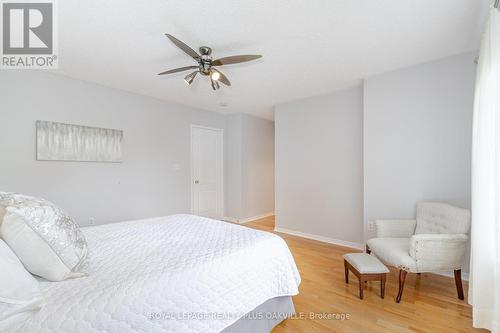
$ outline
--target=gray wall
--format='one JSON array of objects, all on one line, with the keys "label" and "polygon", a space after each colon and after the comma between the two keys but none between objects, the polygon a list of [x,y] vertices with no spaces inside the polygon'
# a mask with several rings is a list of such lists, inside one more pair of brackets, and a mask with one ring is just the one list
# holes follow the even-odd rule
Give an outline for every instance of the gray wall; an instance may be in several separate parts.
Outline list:
[{"label": "gray wall", "polygon": [[226,149],[229,174],[227,172],[226,197],[226,216],[232,220],[242,220],[274,212],[274,122],[240,113],[228,115]]},{"label": "gray wall", "polygon": [[282,105],[276,106],[276,209],[277,227],[347,242],[361,243],[372,234],[366,230],[366,221],[381,218],[414,218],[416,202],[423,200],[442,201],[470,209],[471,136],[475,67],[473,62],[475,54],[469,53],[372,77],[365,80],[364,87],[306,99]]},{"label": "gray wall", "polygon": [[[94,217],[96,224],[124,220],[157,216],[173,213],[190,211],[190,123],[225,129],[226,121],[224,116],[214,113],[202,111],[133,94],[42,72],[28,71],[3,71],[0,75],[0,117],[2,126],[0,132],[0,191],[13,191],[45,197],[61,206],[82,225],[88,224],[90,217]],[[35,120],[45,120],[124,130],[124,163],[39,162],[35,160]]]},{"label": "gray wall", "polygon": [[226,169],[225,190],[225,218],[238,219],[242,213],[242,208],[243,204],[242,199],[242,148],[243,142],[242,130],[243,117],[239,114],[232,114],[227,116],[227,126],[225,136]]},{"label": "gray wall", "polygon": [[470,208],[471,141],[473,101],[475,75],[474,54],[469,53],[365,79],[364,92],[364,209],[365,221],[380,218],[415,218],[415,204],[421,200],[445,202],[462,207]]},{"label": "gray wall", "polygon": [[[471,194],[471,164],[472,120],[475,76],[474,53],[469,53],[381,75],[365,80],[364,95],[364,204],[365,238],[369,238],[374,234],[368,227],[368,221],[380,218],[414,218],[416,213],[415,205],[419,201],[437,201],[449,203],[461,207],[470,208]],[[464,271],[468,272],[469,262],[469,250],[464,265]]]},{"label": "gray wall", "polygon": [[276,227],[353,243],[363,243],[363,188],[362,149],[363,91],[361,87],[338,92],[328,95],[310,98],[277,106],[275,115],[276,137]]},{"label": "gray wall", "polygon": [[275,149],[274,145],[275,133],[274,122],[244,114],[243,115],[243,127],[242,131],[243,137],[242,174],[242,179],[243,191],[242,200],[244,204],[242,208],[242,217],[247,218],[264,214],[274,213],[275,207],[274,199],[275,195]]}]

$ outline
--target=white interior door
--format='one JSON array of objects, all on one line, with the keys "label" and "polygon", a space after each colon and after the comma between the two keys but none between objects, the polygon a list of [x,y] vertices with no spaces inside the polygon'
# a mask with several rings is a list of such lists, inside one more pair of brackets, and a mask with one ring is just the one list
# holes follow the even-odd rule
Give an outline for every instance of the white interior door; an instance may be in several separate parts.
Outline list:
[{"label": "white interior door", "polygon": [[192,125],[191,128],[191,152],[192,188],[192,214],[203,216],[219,219],[223,218],[223,131],[220,129],[216,129]]}]

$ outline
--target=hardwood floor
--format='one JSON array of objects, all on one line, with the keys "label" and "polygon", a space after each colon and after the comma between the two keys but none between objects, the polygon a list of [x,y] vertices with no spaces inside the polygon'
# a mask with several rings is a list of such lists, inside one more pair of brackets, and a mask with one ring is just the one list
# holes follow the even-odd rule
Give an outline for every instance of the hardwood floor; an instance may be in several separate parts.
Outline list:
[{"label": "hardwood floor", "polygon": [[[398,279],[396,270],[391,270],[387,278],[385,300],[379,297],[379,282],[368,282],[364,294],[364,300],[360,300],[357,279],[351,274],[349,284],[345,284],[342,254],[354,251],[351,249],[289,235],[278,233],[286,241],[295,259],[302,278],[299,295],[294,297],[296,312],[305,314],[305,319],[288,319],[274,329],[272,333],[305,332],[309,333],[324,332],[446,332],[488,332],[483,330],[472,329],[471,320],[471,308],[466,301],[458,300],[453,278],[430,274],[408,274],[401,303],[397,304],[394,300],[398,289]],[[245,224],[245,226],[272,232],[274,228],[274,216]],[[349,320],[325,320],[308,318],[310,313],[321,313],[349,314]],[[464,281],[464,292],[468,290],[468,283]]]}]

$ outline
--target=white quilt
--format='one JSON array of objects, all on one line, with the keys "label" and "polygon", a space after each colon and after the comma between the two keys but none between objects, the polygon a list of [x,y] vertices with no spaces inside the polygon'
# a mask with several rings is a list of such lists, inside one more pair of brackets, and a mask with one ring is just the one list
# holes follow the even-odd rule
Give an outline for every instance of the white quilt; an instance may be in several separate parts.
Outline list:
[{"label": "white quilt", "polygon": [[82,228],[88,243],[90,264],[88,277],[56,282],[41,282],[40,286],[44,297],[44,307],[37,312],[21,314],[2,324],[6,332],[44,332],[48,333],[65,332],[77,333],[100,332],[183,332],[219,332],[259,305],[274,297],[297,295],[300,278],[294,260],[285,242],[276,235],[210,219],[187,215],[175,215],[166,217]]}]

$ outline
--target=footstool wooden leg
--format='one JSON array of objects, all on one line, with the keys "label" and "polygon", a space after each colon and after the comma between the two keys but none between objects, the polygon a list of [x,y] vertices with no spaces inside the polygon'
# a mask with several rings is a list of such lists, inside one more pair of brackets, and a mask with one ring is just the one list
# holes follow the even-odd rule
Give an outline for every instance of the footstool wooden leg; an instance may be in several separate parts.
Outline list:
[{"label": "footstool wooden leg", "polygon": [[346,260],[344,260],[345,276],[345,283],[348,283],[349,281],[349,271]]},{"label": "footstool wooden leg", "polygon": [[381,282],[381,298],[384,299],[385,293],[386,276],[384,275],[382,278],[380,284]]},{"label": "footstool wooden leg", "polygon": [[359,281],[359,295],[360,299],[363,299],[364,297],[363,291],[364,287],[364,284],[362,279],[360,276]]}]

